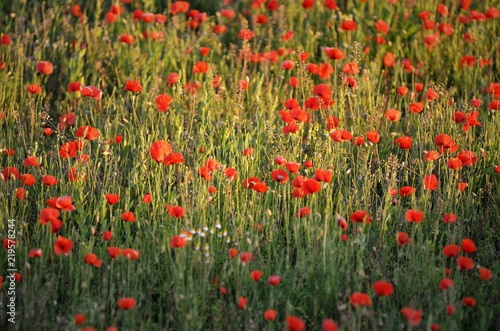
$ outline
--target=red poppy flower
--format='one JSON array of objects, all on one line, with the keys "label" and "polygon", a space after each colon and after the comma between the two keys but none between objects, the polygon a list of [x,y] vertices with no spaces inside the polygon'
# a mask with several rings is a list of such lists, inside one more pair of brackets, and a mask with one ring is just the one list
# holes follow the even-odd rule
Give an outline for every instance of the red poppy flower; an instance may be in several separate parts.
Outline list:
[{"label": "red poppy flower", "polygon": [[38,248],[34,248],[29,251],[28,256],[31,258],[37,258],[42,257],[43,251],[42,253],[42,249]]},{"label": "red poppy flower", "polygon": [[473,253],[477,251],[477,249],[475,243],[471,239],[465,238],[462,240],[461,247],[462,251],[465,253]]},{"label": "red poppy flower", "polygon": [[310,211],[309,207],[304,207],[300,209],[298,213],[296,213],[296,216],[300,218],[305,217],[309,215],[310,215],[311,211]]},{"label": "red poppy flower", "polygon": [[423,312],[422,311],[407,307],[402,307],[401,312],[406,320],[408,321],[411,326],[416,326],[420,324],[422,319]]},{"label": "red poppy flower", "polygon": [[426,176],[424,179],[424,186],[429,190],[434,190],[439,186],[439,182],[434,174],[433,174]]},{"label": "red poppy flower", "polygon": [[388,296],[393,294],[394,292],[394,288],[392,284],[388,282],[382,281],[378,281],[373,284],[373,288],[378,296]]},{"label": "red poppy flower", "polygon": [[319,182],[323,182],[330,183],[332,180],[332,171],[328,170],[317,169],[315,173],[314,179]]},{"label": "red poppy flower", "polygon": [[480,279],[483,280],[489,280],[491,279],[493,275],[491,270],[486,268],[480,268],[479,271],[480,275]]},{"label": "red poppy flower", "polygon": [[136,300],[132,298],[128,297],[126,297],[118,299],[117,304],[118,307],[123,310],[129,310],[133,308],[136,304]]},{"label": "red poppy flower", "polygon": [[247,29],[241,29],[238,34],[238,37],[241,39],[246,41],[250,40],[254,37],[254,33],[251,30]]},{"label": "red poppy flower", "polygon": [[397,241],[399,246],[401,246],[405,245],[405,244],[410,242],[409,235],[405,232],[398,232],[396,238],[397,236]]},{"label": "red poppy flower", "polygon": [[337,48],[331,47],[324,47],[323,50],[323,52],[327,55],[329,59],[334,60],[340,60],[344,58],[345,56],[345,52],[342,50]]},{"label": "red poppy flower", "polygon": [[238,250],[233,248],[230,248],[229,250],[229,254],[231,259],[235,258],[238,254]]},{"label": "red poppy flower", "polygon": [[384,67],[388,68],[396,66],[395,65],[396,60],[394,54],[391,52],[387,52],[384,57],[383,60]]},{"label": "red poppy flower", "polygon": [[138,81],[132,80],[127,80],[125,84],[124,90],[127,91],[129,91],[135,93],[139,93],[142,91],[142,87]]},{"label": "red poppy flower", "polygon": [[41,73],[45,75],[49,75],[53,73],[54,68],[52,63],[47,61],[39,61],[36,67],[37,71],[37,72]]},{"label": "red poppy flower", "polygon": [[76,208],[72,203],[72,197],[70,196],[62,196],[56,199],[56,208],[58,208],[60,210],[72,211],[76,210]]},{"label": "red poppy flower", "polygon": [[409,108],[410,112],[416,113],[420,113],[424,108],[424,104],[420,102],[416,102],[418,103],[413,103],[409,105]]},{"label": "red poppy flower", "polygon": [[338,330],[338,326],[333,320],[329,319],[323,319],[322,324],[322,331],[336,331]]},{"label": "red poppy flower", "polygon": [[[407,94],[409,90],[408,87],[402,86],[401,86],[397,88],[397,91],[398,95],[403,96]],[[411,109],[410,107],[410,111],[412,111]]]},{"label": "red poppy flower", "polygon": [[353,137],[352,133],[346,130],[336,130],[330,133],[330,137],[333,141],[338,142],[343,142],[350,141]]},{"label": "red poppy flower", "polygon": [[305,325],[304,321],[300,318],[296,316],[287,316],[286,318],[286,322],[287,330],[290,331],[301,331],[305,330]]},{"label": "red poppy flower", "polygon": [[375,144],[379,142],[380,141],[380,137],[377,131],[371,131],[366,133],[367,139],[371,142]]},{"label": "red poppy flower", "polygon": [[99,268],[100,267],[102,266],[102,260],[98,258],[95,254],[85,254],[84,258],[84,262],[87,264],[92,265]]},{"label": "red poppy flower", "polygon": [[456,309],[455,308],[453,305],[448,305],[446,310],[446,314],[449,316],[453,315]]},{"label": "red poppy flower", "polygon": [[133,44],[135,41],[135,37],[133,35],[127,34],[123,34],[119,36],[119,41],[126,44]]},{"label": "red poppy flower", "polygon": [[66,238],[61,236],[58,236],[57,240],[55,242],[54,247],[54,251],[56,255],[66,254],[70,252],[73,248],[74,242],[69,239]]},{"label": "red poppy flower", "polygon": [[281,169],[277,169],[277,170],[272,171],[271,176],[272,179],[276,181],[281,183],[285,183],[289,181],[289,177],[287,172],[285,170]]},{"label": "red poppy flower", "polygon": [[489,110],[493,111],[497,111],[500,110],[500,100],[492,100],[489,105]]},{"label": "red poppy flower", "polygon": [[362,210],[360,210],[353,212],[350,216],[350,220],[353,222],[358,223],[356,222],[365,223],[372,223],[372,220],[370,216],[366,211]]},{"label": "red poppy flower", "polygon": [[385,112],[384,117],[393,122],[396,122],[400,120],[401,116],[401,112],[396,109],[389,109]]},{"label": "red poppy flower", "polygon": [[424,217],[424,213],[420,211],[411,209],[407,211],[406,210],[405,219],[409,222],[411,222],[420,223]]},{"label": "red poppy flower", "polygon": [[276,286],[280,284],[281,280],[281,277],[276,275],[273,275],[268,277],[268,284],[272,286]]},{"label": "red poppy flower", "polygon": [[106,194],[105,197],[106,200],[109,205],[113,205],[119,202],[120,198],[120,196],[116,194]]},{"label": "red poppy flower", "polygon": [[171,145],[167,142],[163,140],[158,140],[151,145],[150,150],[150,154],[153,159],[158,163],[163,162],[165,157],[172,152],[172,150]]},{"label": "red poppy flower", "polygon": [[443,278],[439,283],[439,287],[441,290],[445,290],[449,288],[454,286],[454,283],[452,279],[448,278]]},{"label": "red poppy flower", "polygon": [[472,151],[468,150],[463,150],[465,151],[461,151],[458,155],[458,158],[462,161],[462,165],[467,167],[472,166],[476,163],[478,159]]},{"label": "red poppy flower", "polygon": [[460,251],[460,247],[458,245],[454,244],[449,244],[451,245],[446,245],[443,249],[443,255],[445,255],[447,257],[452,257],[457,256]]},{"label": "red poppy flower", "polygon": [[443,216],[443,223],[447,224],[456,222],[458,218],[457,217],[455,214],[451,213],[448,213]]},{"label": "red poppy flower", "polygon": [[173,99],[167,94],[159,94],[156,99],[156,103],[158,111],[163,112],[169,111],[168,110],[170,105]]},{"label": "red poppy flower", "polygon": [[185,211],[183,207],[179,206],[173,206],[168,209],[170,217],[180,218],[184,215]]},{"label": "red poppy flower", "polygon": [[470,270],[474,268],[474,263],[473,259],[466,257],[460,256],[462,257],[458,257],[457,262],[457,263],[459,270]]},{"label": "red poppy flower", "polygon": [[412,146],[412,138],[407,136],[403,136],[395,139],[395,144],[402,149],[410,149]]},{"label": "red poppy flower", "polygon": [[347,20],[342,22],[341,27],[342,29],[348,31],[352,31],[356,30],[357,26],[356,22],[352,20]]},{"label": "red poppy flower", "polygon": [[273,309],[267,309],[263,314],[265,320],[270,321],[274,321],[277,315],[277,311]]},{"label": "red poppy flower", "polygon": [[126,248],[128,249],[124,249],[121,253],[126,259],[131,260],[136,260],[140,258],[140,252],[137,250],[130,248]]},{"label": "red poppy flower", "polygon": [[250,273],[250,277],[256,282],[259,281],[263,274],[263,272],[259,270],[254,270]]},{"label": "red poppy flower", "polygon": [[107,249],[108,255],[113,259],[117,258],[121,253],[121,249],[111,246],[110,245]]},{"label": "red poppy flower", "polygon": [[254,258],[252,252],[242,252],[240,255],[240,261],[243,263],[247,263],[251,262]]},{"label": "red poppy flower", "polygon": [[105,231],[102,236],[103,240],[107,241],[111,240],[112,236],[112,232],[110,231]]},{"label": "red poppy flower", "polygon": [[136,220],[135,216],[133,212],[127,211],[128,212],[123,212],[121,215],[121,219],[127,222],[132,222],[136,221]]},{"label": "red poppy flower", "polygon": [[21,182],[22,180],[23,185],[28,186],[33,186],[36,182],[36,178],[31,174],[23,174],[20,176]]},{"label": "red poppy flower", "polygon": [[185,236],[177,235],[171,238],[170,245],[171,248],[180,248],[184,247],[187,243]]},{"label": "red poppy flower", "polygon": [[86,87],[82,87],[80,91],[83,96],[90,97],[94,98],[96,100],[100,100],[102,97],[102,91],[97,88],[98,87],[92,86],[84,86]]},{"label": "red poppy flower", "polygon": [[36,84],[30,84],[27,88],[28,93],[33,94],[38,94],[42,92],[42,87],[40,85]]},{"label": "red poppy flower", "polygon": [[23,166],[28,166],[39,167],[41,164],[38,162],[37,157],[33,156],[27,156],[23,163]]},{"label": "red poppy flower", "polygon": [[74,316],[75,320],[75,324],[80,325],[84,323],[86,319],[85,315],[81,314],[77,314]]},{"label": "red poppy flower", "polygon": [[440,158],[441,154],[437,151],[432,150],[434,151],[429,151],[425,153],[424,157],[424,161],[428,162],[433,161],[434,161]]},{"label": "red poppy flower", "polygon": [[313,194],[317,192],[321,189],[321,185],[317,180],[313,179],[309,179],[305,180],[302,186],[303,189],[305,194],[308,195]]},{"label": "red poppy flower", "polygon": [[353,307],[358,308],[363,306],[368,307],[372,305],[372,300],[367,294],[359,292],[353,292],[350,297],[350,301],[353,306]]},{"label": "red poppy flower", "polygon": [[19,172],[16,168],[11,166],[8,166],[3,169],[2,174],[3,180],[6,181],[10,179],[19,179],[20,177],[21,176]]},{"label": "red poppy flower", "polygon": [[1,34],[0,35],[0,45],[2,45],[9,46],[11,43],[11,39],[8,34],[3,33]]},{"label": "red poppy flower", "polygon": [[467,297],[462,300],[462,301],[465,306],[467,306],[472,307],[476,305],[476,300],[474,298],[470,297]]},{"label": "red poppy flower", "polygon": [[248,298],[247,298],[240,296],[238,300],[238,308],[240,309],[244,309],[248,301]]}]

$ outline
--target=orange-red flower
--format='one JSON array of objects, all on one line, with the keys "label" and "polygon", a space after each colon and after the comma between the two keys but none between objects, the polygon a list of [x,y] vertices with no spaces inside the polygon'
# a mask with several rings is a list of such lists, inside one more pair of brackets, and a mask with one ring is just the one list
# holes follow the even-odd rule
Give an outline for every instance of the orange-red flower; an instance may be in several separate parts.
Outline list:
[{"label": "orange-red flower", "polygon": [[384,117],[393,122],[395,122],[399,121],[401,117],[401,113],[399,110],[395,109],[389,109],[385,112]]},{"label": "orange-red flower", "polygon": [[451,245],[446,245],[443,249],[443,255],[445,255],[447,257],[452,257],[457,256],[460,251],[460,247],[458,245],[454,244],[449,244]]},{"label": "orange-red flower", "polygon": [[419,310],[407,307],[402,307],[401,312],[405,318],[411,326],[416,326],[420,324],[422,319],[423,312]]},{"label": "orange-red flower", "polygon": [[271,176],[272,179],[280,183],[285,183],[289,181],[289,177],[287,172],[285,170],[281,169],[277,169],[277,170],[272,171]]},{"label": "orange-red flower", "polygon": [[301,331],[305,330],[305,325],[304,321],[300,318],[296,316],[287,316],[286,318],[286,322],[287,330],[290,331]]},{"label": "orange-red flower", "polygon": [[56,255],[66,254],[70,252],[73,248],[74,242],[62,236],[58,236],[57,240],[55,242],[54,247],[54,251]]},{"label": "orange-red flower", "polygon": [[443,216],[443,223],[447,224],[456,222],[458,218],[457,217],[454,213],[448,213]]},{"label": "orange-red flower", "polygon": [[457,263],[459,270],[470,270],[474,268],[474,263],[473,259],[466,257],[462,256],[457,259]]},{"label": "orange-red flower", "polygon": [[277,311],[273,309],[267,309],[263,314],[265,320],[270,321],[274,321],[277,315]]},{"label": "orange-red flower", "polygon": [[184,215],[185,211],[183,207],[179,206],[170,206],[172,207],[168,208],[169,214],[171,217],[180,218]]},{"label": "orange-red flower", "polygon": [[53,73],[54,68],[52,63],[48,61],[39,61],[36,67],[37,71],[37,72],[41,73],[45,75],[49,75]]},{"label": "orange-red flower", "polygon": [[92,265],[96,267],[101,267],[102,265],[102,260],[98,258],[95,254],[85,254],[84,258],[84,262],[87,264]]},{"label": "orange-red flower", "polygon": [[433,174],[426,176],[424,179],[424,186],[429,190],[434,190],[439,186],[439,182],[434,174]]},{"label": "orange-red flower", "polygon": [[378,281],[373,284],[373,288],[378,296],[388,296],[393,294],[394,292],[394,288],[392,284],[388,282],[384,281]]},{"label": "orange-red flower", "polygon": [[155,142],[150,146],[150,155],[157,163],[163,162],[165,157],[172,152],[172,148],[170,144],[167,142],[163,140],[159,140]]},{"label": "orange-red flower", "polygon": [[40,85],[36,84],[30,84],[27,88],[28,93],[33,94],[38,94],[42,92],[42,87]]},{"label": "orange-red flower", "polygon": [[477,249],[475,243],[471,239],[465,238],[462,240],[461,247],[462,251],[465,253],[473,253],[477,251]]},{"label": "orange-red flower", "polygon": [[403,136],[396,138],[395,141],[396,146],[400,147],[402,149],[410,149],[412,146],[412,138],[407,136]]},{"label": "orange-red flower", "polygon": [[372,299],[365,293],[357,292],[355,292],[351,294],[350,299],[351,304],[356,308],[362,307],[363,306],[368,307],[372,305]]},{"label": "orange-red flower", "polygon": [[120,309],[125,310],[129,310],[133,308],[136,304],[136,300],[133,298],[128,297],[124,297],[117,300],[117,305]]},{"label": "orange-red flower", "polygon": [[280,284],[281,280],[281,277],[277,275],[272,275],[268,277],[268,284],[272,286],[276,286]]},{"label": "orange-red flower", "polygon": [[465,297],[462,301],[465,306],[467,306],[472,307],[476,305],[476,300],[472,297]]},{"label": "orange-red flower", "polygon": [[132,222],[136,221],[136,219],[134,213],[130,211],[126,211],[128,212],[123,212],[121,215],[121,219],[127,222]]},{"label": "orange-red flower", "polygon": [[116,194],[106,194],[105,197],[106,200],[109,205],[113,205],[119,202],[120,198],[120,196]]},{"label": "orange-red flower", "polygon": [[486,268],[481,268],[479,269],[480,279],[483,280],[490,280],[493,276],[493,275],[491,270]]},{"label": "orange-red flower", "polygon": [[372,223],[372,220],[370,216],[366,211],[362,210],[360,210],[353,212],[350,216],[350,220],[353,222],[358,223],[356,222],[365,223]]},{"label": "orange-red flower", "polygon": [[177,235],[171,238],[170,245],[171,248],[180,248],[184,247],[187,243],[185,236]]},{"label": "orange-red flower", "polygon": [[452,279],[448,278],[443,278],[439,283],[439,287],[441,290],[445,290],[449,288],[454,286],[454,283]]},{"label": "orange-red flower", "polygon": [[256,282],[259,281],[263,274],[263,272],[259,270],[254,270],[250,273],[250,277]]},{"label": "orange-red flower", "polygon": [[414,187],[410,186],[404,186],[400,188],[399,193],[400,196],[403,197],[412,195],[416,190]]},{"label": "orange-red flower", "polygon": [[238,300],[238,308],[240,309],[244,309],[248,301],[248,298],[247,298],[240,296]]},{"label": "orange-red flower", "polygon": [[135,93],[139,93],[142,91],[142,87],[138,81],[132,80],[127,80],[125,84],[124,90],[127,91],[129,91]]}]

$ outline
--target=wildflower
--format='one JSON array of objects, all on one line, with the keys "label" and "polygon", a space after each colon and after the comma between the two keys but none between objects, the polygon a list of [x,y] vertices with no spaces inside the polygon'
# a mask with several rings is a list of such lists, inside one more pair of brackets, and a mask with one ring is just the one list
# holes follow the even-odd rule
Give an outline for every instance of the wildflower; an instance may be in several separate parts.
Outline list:
[{"label": "wildflower", "polygon": [[136,300],[132,298],[128,297],[126,297],[118,299],[117,304],[118,307],[123,310],[129,310],[133,308],[136,304]]},{"label": "wildflower", "polygon": [[394,288],[392,284],[388,282],[382,281],[378,281],[373,284],[373,288],[378,296],[388,296],[393,294],[394,292]]}]

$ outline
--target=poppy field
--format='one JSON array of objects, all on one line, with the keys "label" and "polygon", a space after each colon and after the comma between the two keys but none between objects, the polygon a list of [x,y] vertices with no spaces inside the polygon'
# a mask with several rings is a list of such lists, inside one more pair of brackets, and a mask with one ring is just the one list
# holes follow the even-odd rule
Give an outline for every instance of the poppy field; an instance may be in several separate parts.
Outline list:
[{"label": "poppy field", "polygon": [[500,243],[500,4],[493,0],[228,0],[218,1],[122,0],[52,1],[31,0],[0,3],[0,232],[0,330],[498,330],[500,323],[499,247]]}]

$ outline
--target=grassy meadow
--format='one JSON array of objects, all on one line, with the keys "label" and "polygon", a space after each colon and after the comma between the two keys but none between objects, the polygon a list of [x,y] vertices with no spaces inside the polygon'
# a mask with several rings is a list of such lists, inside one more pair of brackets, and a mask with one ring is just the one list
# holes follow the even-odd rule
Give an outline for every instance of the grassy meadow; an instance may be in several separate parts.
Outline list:
[{"label": "grassy meadow", "polygon": [[[28,0],[0,3],[0,230],[4,248],[0,249],[0,330],[498,330],[500,323],[500,50],[500,4],[493,0],[365,0],[243,0],[207,1],[127,0],[118,1]],[[15,324],[9,305],[15,297]]]}]

